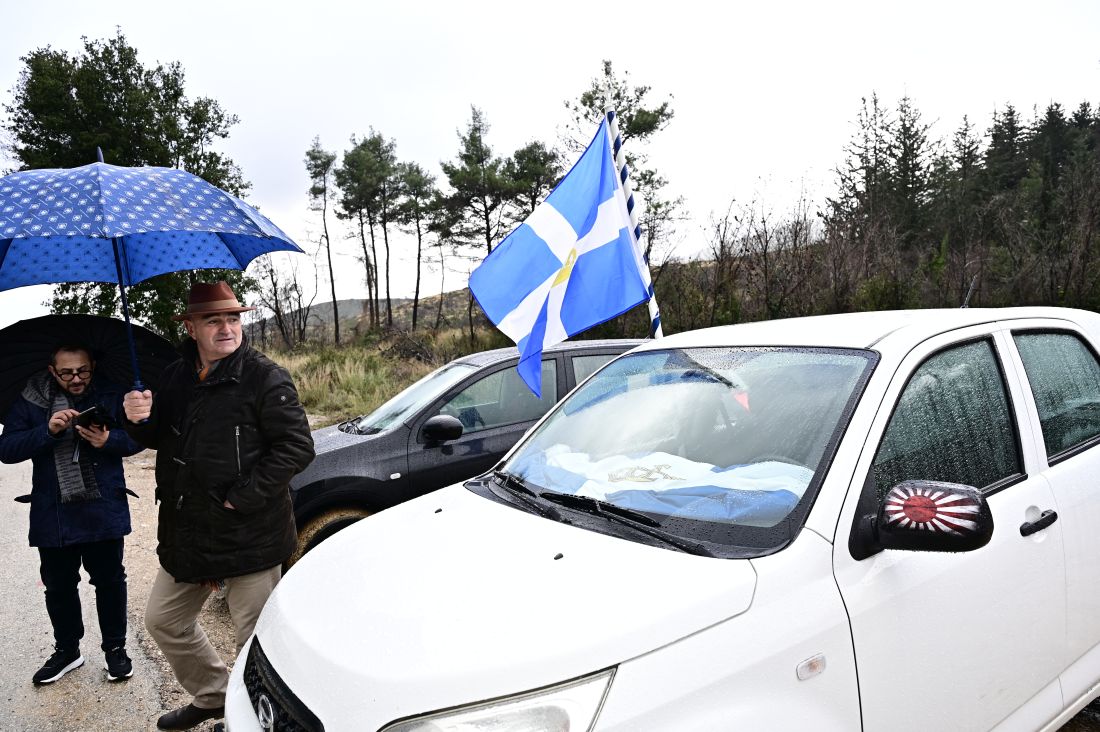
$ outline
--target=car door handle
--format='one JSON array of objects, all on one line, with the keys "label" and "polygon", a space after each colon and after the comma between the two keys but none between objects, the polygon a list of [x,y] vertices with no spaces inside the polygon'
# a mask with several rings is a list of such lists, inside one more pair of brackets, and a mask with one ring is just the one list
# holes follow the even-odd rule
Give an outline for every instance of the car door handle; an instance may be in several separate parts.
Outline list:
[{"label": "car door handle", "polygon": [[1048,509],[1043,512],[1038,519],[1032,522],[1026,522],[1020,525],[1020,534],[1025,537],[1033,534],[1046,528],[1054,523],[1058,519],[1058,515],[1053,509]]}]

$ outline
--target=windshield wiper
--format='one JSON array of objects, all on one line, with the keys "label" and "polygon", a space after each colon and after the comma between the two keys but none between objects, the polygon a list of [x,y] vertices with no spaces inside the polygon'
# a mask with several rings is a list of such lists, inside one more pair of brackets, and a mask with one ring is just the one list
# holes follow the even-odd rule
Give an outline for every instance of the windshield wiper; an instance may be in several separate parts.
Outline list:
[{"label": "windshield wiper", "polygon": [[734,387],[733,382],[713,368],[700,363],[699,361],[684,354],[685,358],[693,364],[694,368],[685,372],[683,376],[694,376],[702,374],[728,387]]},{"label": "windshield wiper", "polygon": [[610,514],[652,527],[656,527],[661,524],[651,517],[641,512],[592,497],[566,493],[550,492],[541,496],[546,500],[566,506],[597,514]]},{"label": "windshield wiper", "polygon": [[567,523],[556,509],[541,503],[538,499],[544,495],[536,492],[527,486],[523,479],[510,473],[498,469],[493,471],[493,475],[496,479],[497,483],[511,494],[536,511],[540,516],[564,523]]},{"label": "windshield wiper", "polygon": [[363,417],[361,415],[343,421],[337,424],[338,431],[355,434],[359,432],[357,422]]},{"label": "windshield wiper", "polygon": [[681,538],[666,531],[659,529],[660,523],[651,517],[641,512],[588,496],[547,491],[540,494],[541,498],[564,506],[609,519],[624,524],[685,552],[702,556],[714,556],[714,554],[699,544]]}]

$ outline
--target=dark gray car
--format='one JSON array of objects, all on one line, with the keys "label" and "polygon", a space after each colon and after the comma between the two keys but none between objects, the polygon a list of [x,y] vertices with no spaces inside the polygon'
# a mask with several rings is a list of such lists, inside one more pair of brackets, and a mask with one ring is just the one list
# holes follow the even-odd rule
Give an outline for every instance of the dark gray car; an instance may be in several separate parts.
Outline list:
[{"label": "dark gray car", "polygon": [[479,475],[495,465],[533,423],[582,380],[616,356],[640,344],[641,340],[593,340],[561,343],[544,351],[542,366],[542,399],[536,398],[519,377],[515,367],[519,357],[515,348],[497,349],[459,358],[416,382],[370,414],[313,432],[317,456],[311,465],[291,482],[300,545],[290,564],[333,533],[366,516],[441,487]]}]

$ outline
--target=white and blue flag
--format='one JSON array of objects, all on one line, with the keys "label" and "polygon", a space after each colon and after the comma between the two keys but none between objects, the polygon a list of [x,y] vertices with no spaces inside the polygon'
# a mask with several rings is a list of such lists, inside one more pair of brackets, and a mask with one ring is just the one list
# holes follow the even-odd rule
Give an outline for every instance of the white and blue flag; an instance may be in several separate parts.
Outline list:
[{"label": "white and blue flag", "polygon": [[521,356],[517,371],[533,392],[541,397],[541,350],[627,311],[648,299],[643,269],[645,265],[635,237],[623,189],[612,155],[606,119],[588,148],[563,180],[520,226],[511,232],[471,275],[468,286],[490,320],[517,344]]}]

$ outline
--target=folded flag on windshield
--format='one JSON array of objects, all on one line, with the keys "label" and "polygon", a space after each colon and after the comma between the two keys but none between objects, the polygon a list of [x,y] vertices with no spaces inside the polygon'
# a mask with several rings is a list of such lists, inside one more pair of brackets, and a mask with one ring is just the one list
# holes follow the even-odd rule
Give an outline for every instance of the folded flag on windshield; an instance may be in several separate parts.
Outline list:
[{"label": "folded flag on windshield", "polygon": [[636,242],[621,181],[612,156],[607,120],[603,121],[593,141],[563,180],[520,226],[511,232],[470,276],[469,288],[489,319],[517,345],[521,356],[517,371],[533,392],[541,398],[541,350],[616,316],[648,299],[642,271],[645,265]]}]

